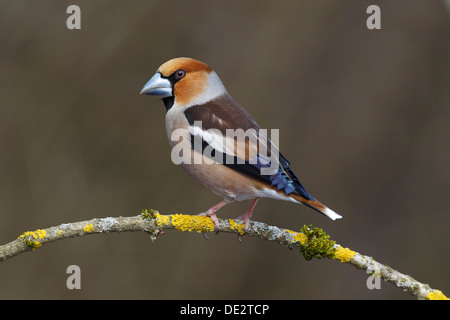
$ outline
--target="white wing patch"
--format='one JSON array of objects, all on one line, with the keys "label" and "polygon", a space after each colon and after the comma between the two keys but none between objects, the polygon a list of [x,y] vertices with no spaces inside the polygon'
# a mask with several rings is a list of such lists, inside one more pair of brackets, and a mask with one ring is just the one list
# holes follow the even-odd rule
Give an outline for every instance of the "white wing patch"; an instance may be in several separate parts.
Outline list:
[{"label": "white wing patch", "polygon": [[[189,132],[194,138],[194,145],[198,141],[200,149],[201,151],[202,146],[201,144],[203,140],[208,144],[214,149],[219,152],[227,154],[231,156],[235,156],[233,151],[232,144],[227,143],[227,138],[221,134],[220,130],[216,129],[212,129],[204,130],[199,126],[195,125],[197,124],[201,125],[201,121],[195,121],[193,126],[188,127]],[[195,148],[196,146],[193,148],[199,150],[199,149]]]}]

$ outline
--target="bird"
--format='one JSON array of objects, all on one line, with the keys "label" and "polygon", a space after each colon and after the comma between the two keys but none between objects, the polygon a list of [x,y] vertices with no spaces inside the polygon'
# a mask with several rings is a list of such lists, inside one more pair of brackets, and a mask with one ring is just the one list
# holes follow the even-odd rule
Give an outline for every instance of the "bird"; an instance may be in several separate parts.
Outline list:
[{"label": "bird", "polygon": [[277,147],[267,135],[267,130],[263,130],[249,113],[231,97],[218,75],[208,64],[192,58],[181,57],[170,60],[162,64],[139,93],[161,98],[166,109],[165,122],[173,162],[181,165],[194,180],[224,199],[201,214],[208,217],[214,222],[216,233],[220,228],[216,212],[224,206],[234,201],[252,200],[250,207],[239,219],[245,222],[244,234],[249,230],[250,220],[257,202],[262,198],[269,198],[302,204],[334,220],[343,217],[329,208],[310,195],[295,174],[289,162],[279,151]]}]

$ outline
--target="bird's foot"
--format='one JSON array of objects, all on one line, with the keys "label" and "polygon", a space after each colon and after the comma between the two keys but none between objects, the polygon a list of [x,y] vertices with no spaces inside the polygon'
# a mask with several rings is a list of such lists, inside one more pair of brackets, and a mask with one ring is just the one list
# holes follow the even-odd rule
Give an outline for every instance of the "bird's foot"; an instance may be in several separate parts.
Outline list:
[{"label": "bird's foot", "polygon": [[247,234],[250,227],[250,221],[251,213],[250,211],[250,215],[248,211],[243,215],[238,217],[237,216],[236,220],[243,220],[244,222],[244,227],[243,232],[238,234],[238,238],[239,242],[242,242],[242,236],[246,235]]},{"label": "bird's foot", "polygon": [[241,216],[236,219],[244,220],[244,232],[239,234],[238,239],[241,243],[242,241],[242,235],[243,235],[247,234],[250,226],[250,219],[252,215],[253,210],[256,205],[256,204],[260,198],[255,198],[252,203],[248,211],[245,212],[244,215]]},{"label": "bird's foot", "polygon": [[[212,212],[209,210],[205,212],[198,214],[201,216],[206,216],[210,218],[214,224],[215,225],[214,230],[215,230],[215,234],[218,234],[220,230],[219,223],[218,219],[215,213],[216,212]],[[203,234],[207,240],[208,238],[206,235],[206,233],[203,233]]]},{"label": "bird's foot", "polygon": [[[215,225],[214,230],[215,230],[215,234],[218,234],[220,230],[219,223],[218,219],[215,213],[221,208],[228,203],[224,200],[217,204],[206,211],[202,213],[198,214],[201,216],[206,216],[210,218],[214,224]],[[208,239],[208,238],[205,233],[203,233],[206,239]]]}]

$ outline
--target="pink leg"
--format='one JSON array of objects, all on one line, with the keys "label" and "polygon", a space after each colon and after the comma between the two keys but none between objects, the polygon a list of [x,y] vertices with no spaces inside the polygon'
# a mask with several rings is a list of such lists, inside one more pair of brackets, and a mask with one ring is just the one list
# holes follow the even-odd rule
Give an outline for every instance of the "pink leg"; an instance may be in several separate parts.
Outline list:
[{"label": "pink leg", "polygon": [[249,226],[249,221],[252,215],[252,213],[257,203],[260,198],[255,198],[252,203],[248,211],[243,214],[245,215],[238,217],[242,219],[243,219],[245,223],[244,232],[245,234],[248,230]]},{"label": "pink leg", "polygon": [[220,232],[219,231],[219,222],[217,217],[215,213],[221,208],[227,204],[228,203],[224,200],[212,207],[206,211],[198,215],[208,216],[213,221],[215,225],[216,233]]}]

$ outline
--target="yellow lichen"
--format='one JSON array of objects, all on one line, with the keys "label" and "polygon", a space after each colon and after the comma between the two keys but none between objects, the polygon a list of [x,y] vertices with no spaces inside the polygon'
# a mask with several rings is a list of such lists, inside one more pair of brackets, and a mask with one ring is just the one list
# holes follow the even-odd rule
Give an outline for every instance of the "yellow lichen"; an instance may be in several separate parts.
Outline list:
[{"label": "yellow lichen", "polygon": [[308,241],[307,237],[302,233],[297,232],[290,230],[286,230],[287,232],[291,234],[293,239],[292,238],[291,243],[299,242],[299,243],[303,245],[307,243]]},{"label": "yellow lichen", "polygon": [[245,232],[245,223],[240,224],[235,221],[236,220],[230,219],[229,218],[230,228],[233,230],[238,231],[242,236]]},{"label": "yellow lichen", "polygon": [[21,238],[25,240],[26,244],[34,250],[42,245],[40,241],[37,241],[37,239],[41,239],[45,237],[46,235],[46,230],[42,229],[39,229],[35,231],[28,231],[19,236],[19,238]]},{"label": "yellow lichen", "polygon": [[348,248],[344,248],[341,246],[340,245],[337,249],[337,250],[335,253],[335,259],[336,259],[344,263],[349,262],[353,257],[356,253],[356,252],[351,250]]},{"label": "yellow lichen", "polygon": [[88,233],[92,233],[94,230],[93,224],[90,224],[86,225],[83,229],[84,231]]},{"label": "yellow lichen", "polygon": [[28,231],[24,233],[19,237],[21,238],[25,238],[27,237],[36,239],[40,239],[46,236],[46,231],[42,229],[39,229],[35,231]]},{"label": "yellow lichen", "polygon": [[183,231],[195,231],[200,233],[209,231],[213,231],[215,226],[209,217],[204,216],[194,215],[175,214],[171,215],[172,221],[173,226],[178,230]]},{"label": "yellow lichen", "polygon": [[167,226],[170,222],[170,217],[166,215],[162,215],[157,212],[155,213],[156,217],[156,222],[159,227]]},{"label": "yellow lichen", "polygon": [[438,290],[434,290],[432,291],[425,297],[429,300],[450,300],[450,299],[443,294],[442,291]]},{"label": "yellow lichen", "polygon": [[60,228],[57,233],[57,235],[62,236],[62,231]]}]

